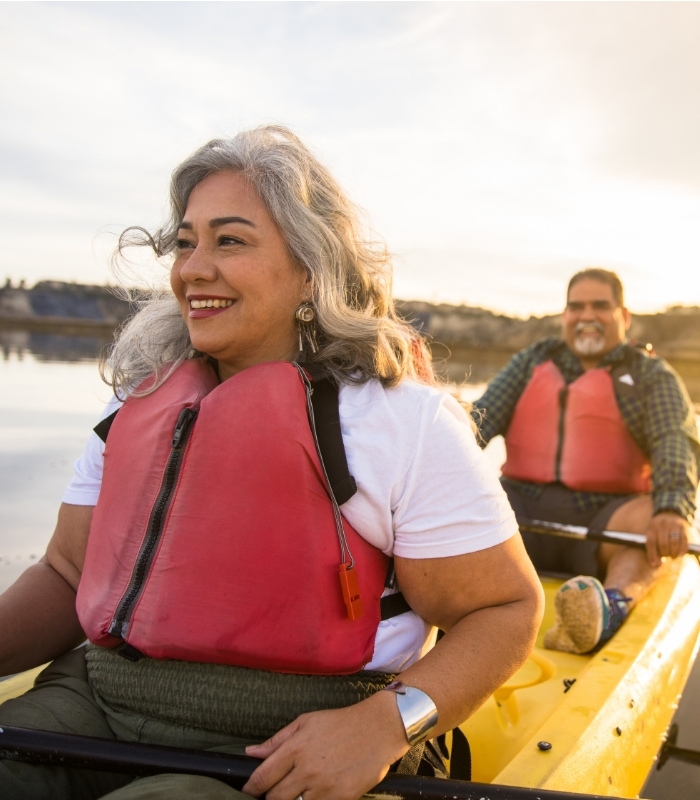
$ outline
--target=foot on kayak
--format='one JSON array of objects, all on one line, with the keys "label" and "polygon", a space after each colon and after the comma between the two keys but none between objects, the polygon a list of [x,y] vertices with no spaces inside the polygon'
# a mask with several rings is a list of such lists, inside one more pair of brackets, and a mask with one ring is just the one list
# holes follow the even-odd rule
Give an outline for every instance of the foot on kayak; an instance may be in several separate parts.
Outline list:
[{"label": "foot on kayak", "polygon": [[616,589],[605,589],[597,579],[589,576],[578,576],[567,581],[561,586],[555,597],[555,610],[556,616],[554,626],[545,633],[544,646],[549,649],[579,654],[589,653],[607,642],[619,628],[627,616],[629,599]]}]

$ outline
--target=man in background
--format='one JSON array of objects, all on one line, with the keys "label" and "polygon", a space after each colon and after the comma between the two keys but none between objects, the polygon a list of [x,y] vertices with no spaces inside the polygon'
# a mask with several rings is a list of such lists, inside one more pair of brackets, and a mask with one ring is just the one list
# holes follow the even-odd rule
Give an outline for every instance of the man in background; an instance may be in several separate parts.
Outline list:
[{"label": "man in background", "polygon": [[537,569],[578,575],[562,585],[556,597],[556,624],[545,634],[545,647],[577,653],[590,652],[608,640],[623,622],[632,607],[646,594],[665,556],[676,558],[686,554],[695,507],[700,447],[692,404],[680,379],[667,363],[626,342],[631,316],[624,304],[622,283],[615,273],[591,267],[571,277],[562,319],[562,339],[545,338],[515,355],[475,404],[473,413],[484,447],[495,435],[504,434],[507,456],[501,479],[517,517],[586,527],[597,532],[606,529],[646,534],[646,551],[613,544],[571,540],[523,532],[526,547]]}]

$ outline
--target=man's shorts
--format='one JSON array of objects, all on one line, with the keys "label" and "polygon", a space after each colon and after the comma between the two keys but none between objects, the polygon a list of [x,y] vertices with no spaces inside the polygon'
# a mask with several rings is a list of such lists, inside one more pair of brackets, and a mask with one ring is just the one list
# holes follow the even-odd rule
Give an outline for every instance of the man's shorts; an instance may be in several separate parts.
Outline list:
[{"label": "man's shorts", "polygon": [[[579,512],[574,503],[574,493],[561,484],[547,485],[536,500],[522,494],[515,485],[503,477],[501,481],[513,509],[518,518],[547,521],[568,525],[580,526],[599,531],[604,530],[616,509],[637,495],[620,495],[593,511]],[[568,538],[525,532],[521,533],[528,553],[538,572],[552,573],[570,576],[589,575],[603,579],[597,557],[600,542],[593,541],[579,541]]]}]

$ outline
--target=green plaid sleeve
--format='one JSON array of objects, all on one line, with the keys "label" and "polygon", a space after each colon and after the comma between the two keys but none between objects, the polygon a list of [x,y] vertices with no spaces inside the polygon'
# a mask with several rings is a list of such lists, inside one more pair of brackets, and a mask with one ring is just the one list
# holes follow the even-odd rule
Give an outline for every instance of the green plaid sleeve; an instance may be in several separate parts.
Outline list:
[{"label": "green plaid sleeve", "polygon": [[673,510],[688,519],[692,519],[696,508],[696,495],[698,484],[698,459],[700,448],[693,407],[681,380],[668,364],[661,359],[649,359],[644,384],[644,433],[651,459],[654,511]]},{"label": "green plaid sleeve", "polygon": [[505,434],[516,405],[528,382],[533,368],[543,347],[543,343],[539,342],[513,356],[508,363],[490,382],[485,393],[474,404],[471,412],[479,431],[479,445],[484,448],[492,438],[500,434]]}]

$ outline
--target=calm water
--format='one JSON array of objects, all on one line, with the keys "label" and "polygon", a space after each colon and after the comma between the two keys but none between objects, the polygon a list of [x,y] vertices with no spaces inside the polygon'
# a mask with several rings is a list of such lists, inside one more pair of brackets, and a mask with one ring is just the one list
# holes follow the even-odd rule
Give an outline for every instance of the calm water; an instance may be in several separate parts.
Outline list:
[{"label": "calm water", "polygon": [[[0,331],[0,521],[0,592],[6,588],[43,553],[54,526],[57,509],[64,489],[72,475],[72,467],[111,393],[97,373],[96,356],[104,342],[86,337],[8,333]],[[652,773],[641,796],[652,800],[694,800],[700,797],[700,768],[669,760],[661,771]],[[700,750],[700,663],[698,659],[698,665],[693,671],[676,716],[680,729],[677,746]],[[463,392],[466,400],[478,397],[497,366],[485,363],[475,367],[471,374],[481,382],[468,385]],[[486,451],[491,461],[500,466],[504,455],[502,440],[495,440]]]}]

